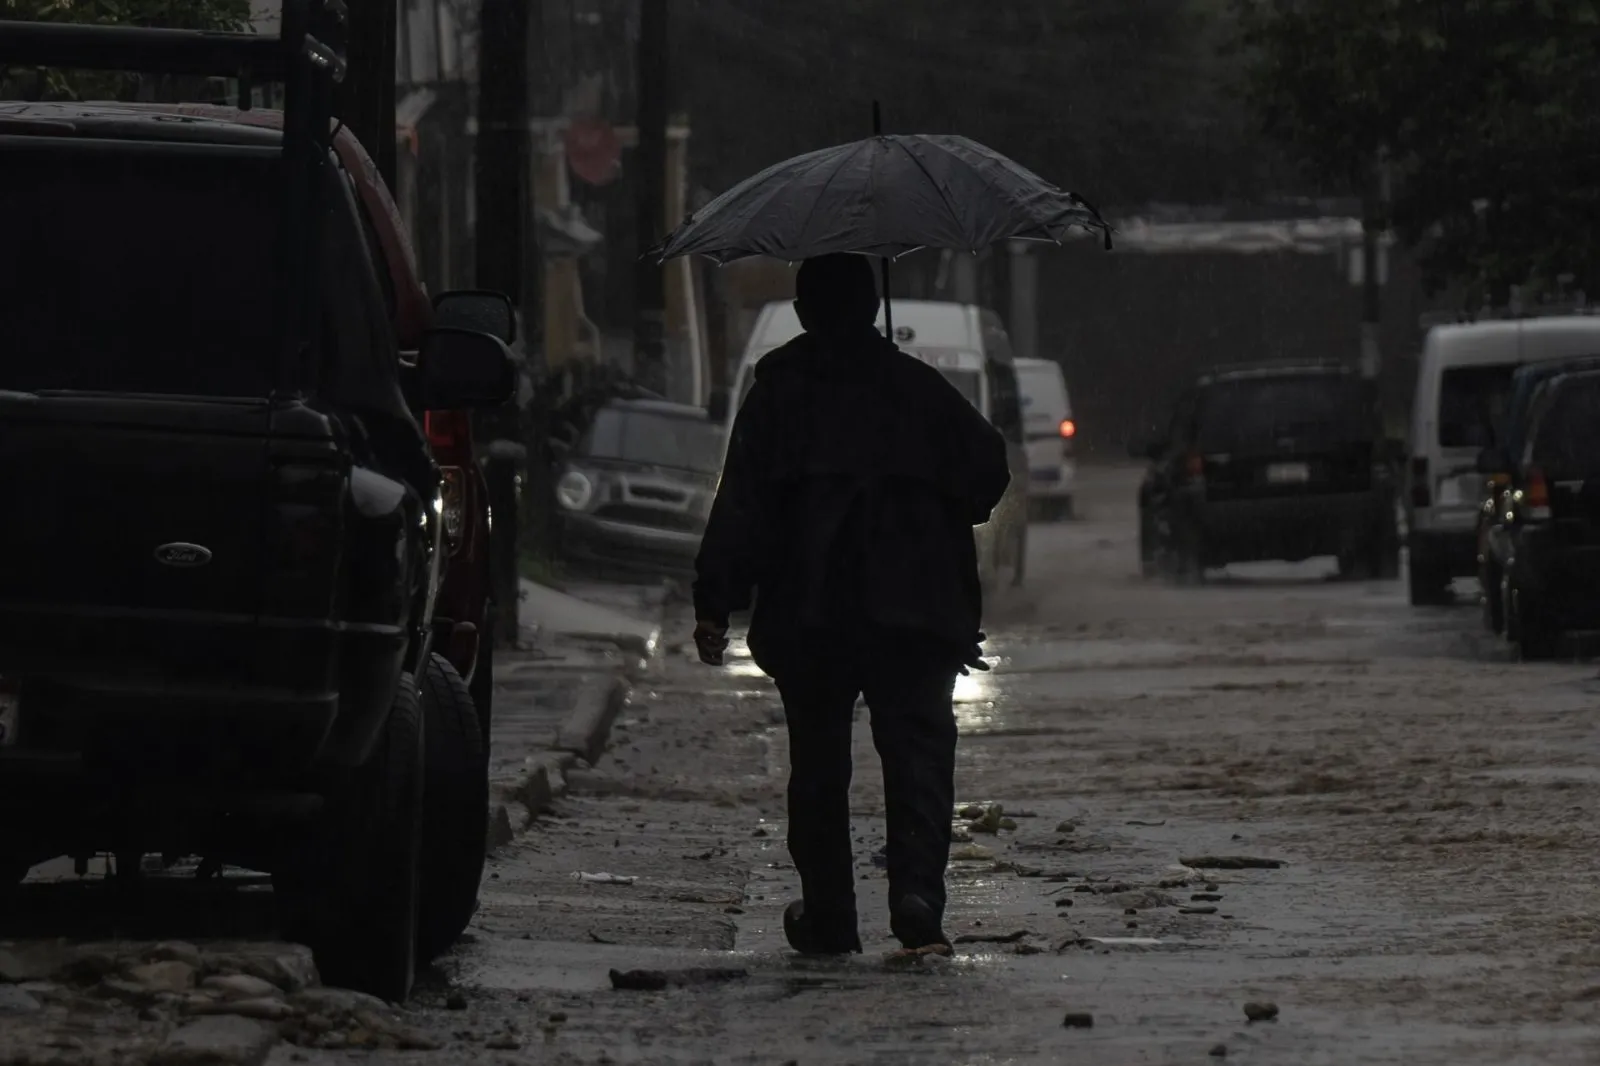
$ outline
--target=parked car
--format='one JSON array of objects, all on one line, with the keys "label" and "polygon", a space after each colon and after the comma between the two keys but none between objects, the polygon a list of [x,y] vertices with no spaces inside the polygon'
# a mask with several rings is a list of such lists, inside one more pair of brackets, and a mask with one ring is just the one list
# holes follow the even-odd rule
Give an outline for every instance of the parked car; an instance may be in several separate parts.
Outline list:
[{"label": "parked car", "polygon": [[[986,588],[995,589],[1006,580],[1016,586],[1024,582],[1027,560],[1029,475],[1017,368],[1008,335],[997,312],[975,306],[941,301],[896,300],[893,305],[894,341],[903,350],[933,365],[1002,433],[1007,442],[1011,478],[1005,495],[989,521],[975,530],[981,579]],[[791,302],[770,302],[760,312],[737,371],[727,417],[729,425],[753,382],[756,363],[766,354],[801,334],[800,322]],[[877,328],[885,329],[881,308]]]},{"label": "parked car", "polygon": [[[204,856],[203,871],[227,862],[272,873],[287,933],[311,944],[325,979],[396,1000],[407,996],[426,931],[446,920],[436,906],[480,872],[423,828],[424,808],[463,812],[460,797],[434,788],[475,779],[463,746],[424,746],[423,709],[456,672],[432,647],[444,543],[443,480],[419,424],[422,409],[456,410],[503,402],[512,384],[512,358],[500,338],[464,329],[424,331],[414,361],[403,361],[358,200],[359,182],[332,141],[321,47],[251,35],[169,36],[141,29],[8,23],[0,35],[0,64],[178,70],[282,80],[296,69],[281,130],[214,118],[158,114],[118,105],[19,102],[2,109],[0,201],[31,206],[8,221],[0,282],[0,492],[28,502],[29,519],[0,529],[0,552],[22,564],[0,569],[0,692],[8,727],[0,754],[0,803],[30,815],[0,822],[0,892],[9,891],[39,861],[114,852],[119,877],[138,877],[145,853]],[[287,0],[283,21],[303,29],[343,6]],[[482,804],[448,831],[481,833]],[[453,720],[473,722],[470,698]]]},{"label": "parked car", "polygon": [[1494,443],[1501,424],[1514,370],[1524,364],[1586,356],[1600,351],[1600,316],[1562,316],[1435,327],[1427,335],[1419,364],[1410,429],[1409,455],[1404,496],[1408,532],[1410,601],[1415,605],[1449,603],[1452,579],[1477,574],[1477,534],[1484,495],[1477,460],[1482,449]]},{"label": "parked car", "polygon": [[1206,571],[1234,562],[1336,556],[1341,577],[1398,577],[1399,548],[1395,517],[1395,447],[1385,442],[1375,386],[1341,364],[1282,363],[1223,368],[1204,374],[1179,398],[1165,432],[1130,449],[1151,464],[1138,493],[1141,567],[1146,575],[1162,574],[1184,582],[1199,581]]},{"label": "parked car", "polygon": [[1078,428],[1073,416],[1064,375],[1060,364],[1052,360],[1018,358],[1016,363],[1029,468],[1028,494],[1030,518],[1041,520],[1069,519],[1074,513],[1075,474],[1074,443]]},{"label": "parked car", "polygon": [[1520,458],[1525,448],[1529,416],[1546,383],[1557,376],[1582,371],[1600,371],[1600,355],[1580,359],[1533,363],[1521,366],[1513,373],[1503,419],[1495,443],[1483,452],[1477,465],[1483,484],[1478,526],[1478,578],[1485,625],[1495,634],[1504,633],[1504,566],[1510,550],[1498,531],[1515,517],[1515,494],[1522,491]]},{"label": "parked car", "polygon": [[562,555],[568,561],[588,567],[683,576],[691,574],[716,488],[724,446],[724,429],[701,408],[655,399],[614,399],[599,407],[580,439],[567,449],[555,487]]},{"label": "parked car", "polygon": [[1489,540],[1501,572],[1506,636],[1526,659],[1546,659],[1558,653],[1566,632],[1600,627],[1600,371],[1590,369],[1552,376],[1536,387],[1520,455],[1510,456],[1501,448],[1486,449],[1481,464],[1485,470],[1509,473],[1517,488],[1509,494],[1506,511]]},{"label": "parked car", "polygon": [[[432,749],[425,830],[430,855],[453,853],[450,866],[464,870],[476,864],[477,875],[464,874],[450,881],[424,879],[423,896],[445,893],[448,898],[423,900],[418,952],[425,961],[437,957],[459,937],[475,912],[488,828],[473,829],[467,812],[485,807],[488,801],[487,753],[491,735],[496,612],[491,608],[491,501],[473,425],[473,410],[422,411],[422,426],[443,479],[444,562],[433,618],[433,647],[455,670],[426,672],[422,678],[426,741]],[[430,300],[402,217],[372,158],[347,126],[340,125],[331,144],[356,194],[355,204],[402,361],[413,361],[430,328],[456,328],[488,333],[510,345],[516,341],[516,314],[506,295],[480,290],[448,291]],[[282,131],[284,112],[191,103],[124,104],[132,111]],[[443,774],[458,774],[458,781],[440,780]]]}]

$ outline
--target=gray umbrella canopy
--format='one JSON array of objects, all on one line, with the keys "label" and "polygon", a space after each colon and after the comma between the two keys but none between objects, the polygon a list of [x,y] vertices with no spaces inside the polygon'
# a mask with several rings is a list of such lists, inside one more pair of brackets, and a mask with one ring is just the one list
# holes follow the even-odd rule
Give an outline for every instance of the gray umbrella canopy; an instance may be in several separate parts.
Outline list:
[{"label": "gray umbrella canopy", "polygon": [[1075,228],[1101,233],[1109,249],[1112,229],[1086,201],[1053,185],[1013,161],[965,137],[946,135],[879,135],[861,141],[816,151],[776,164],[736,185],[689,218],[653,252],[661,260],[696,254],[724,263],[755,255],[793,261],[839,252],[854,252],[891,258],[922,248],[977,251],[1008,238],[1060,242]]}]

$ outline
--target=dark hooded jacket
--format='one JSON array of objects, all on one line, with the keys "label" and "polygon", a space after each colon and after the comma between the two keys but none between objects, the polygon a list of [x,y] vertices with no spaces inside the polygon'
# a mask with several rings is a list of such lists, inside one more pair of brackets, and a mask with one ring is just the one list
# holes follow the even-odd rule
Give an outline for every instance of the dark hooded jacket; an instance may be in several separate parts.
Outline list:
[{"label": "dark hooded jacket", "polygon": [[962,662],[970,659],[980,638],[982,604],[973,527],[987,521],[1010,481],[1004,438],[940,372],[869,329],[843,340],[806,334],[763,357],[733,426],[725,466],[696,564],[695,603],[698,618],[726,625],[729,614],[755,606],[747,639],[758,666],[775,676],[808,630],[843,640],[900,635]]}]

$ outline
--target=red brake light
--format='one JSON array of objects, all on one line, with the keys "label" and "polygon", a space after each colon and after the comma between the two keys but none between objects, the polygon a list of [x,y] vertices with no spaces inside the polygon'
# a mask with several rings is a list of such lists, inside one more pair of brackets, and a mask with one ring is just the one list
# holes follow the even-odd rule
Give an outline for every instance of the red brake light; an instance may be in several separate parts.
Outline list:
[{"label": "red brake light", "polygon": [[1199,453],[1190,453],[1186,458],[1185,468],[1188,475],[1197,479],[1203,477],[1205,467],[1204,456]]},{"label": "red brake light", "polygon": [[450,466],[441,468],[443,507],[442,515],[445,535],[449,551],[453,555],[461,549],[464,522],[466,485],[463,470],[458,467]]},{"label": "red brake light", "polygon": [[1077,429],[1074,421],[1070,419],[1066,419],[1061,422],[1059,428],[1060,436],[1065,439],[1070,439],[1075,437]]},{"label": "red brake light", "polygon": [[1526,475],[1526,483],[1523,492],[1523,503],[1530,511],[1547,510],[1550,504],[1548,484],[1542,469],[1530,468]]},{"label": "red brake light", "polygon": [[471,430],[470,413],[462,411],[427,411],[424,416],[424,430],[436,459],[442,463],[458,460],[471,453]]}]

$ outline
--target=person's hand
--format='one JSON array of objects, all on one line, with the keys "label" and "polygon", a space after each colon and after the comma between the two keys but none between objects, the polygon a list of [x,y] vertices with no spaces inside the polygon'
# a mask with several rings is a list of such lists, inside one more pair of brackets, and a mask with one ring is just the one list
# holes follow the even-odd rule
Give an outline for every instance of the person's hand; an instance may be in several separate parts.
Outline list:
[{"label": "person's hand", "polygon": [[727,626],[700,619],[696,624],[694,632],[694,640],[701,663],[719,667],[724,665],[725,652],[728,646]]}]

